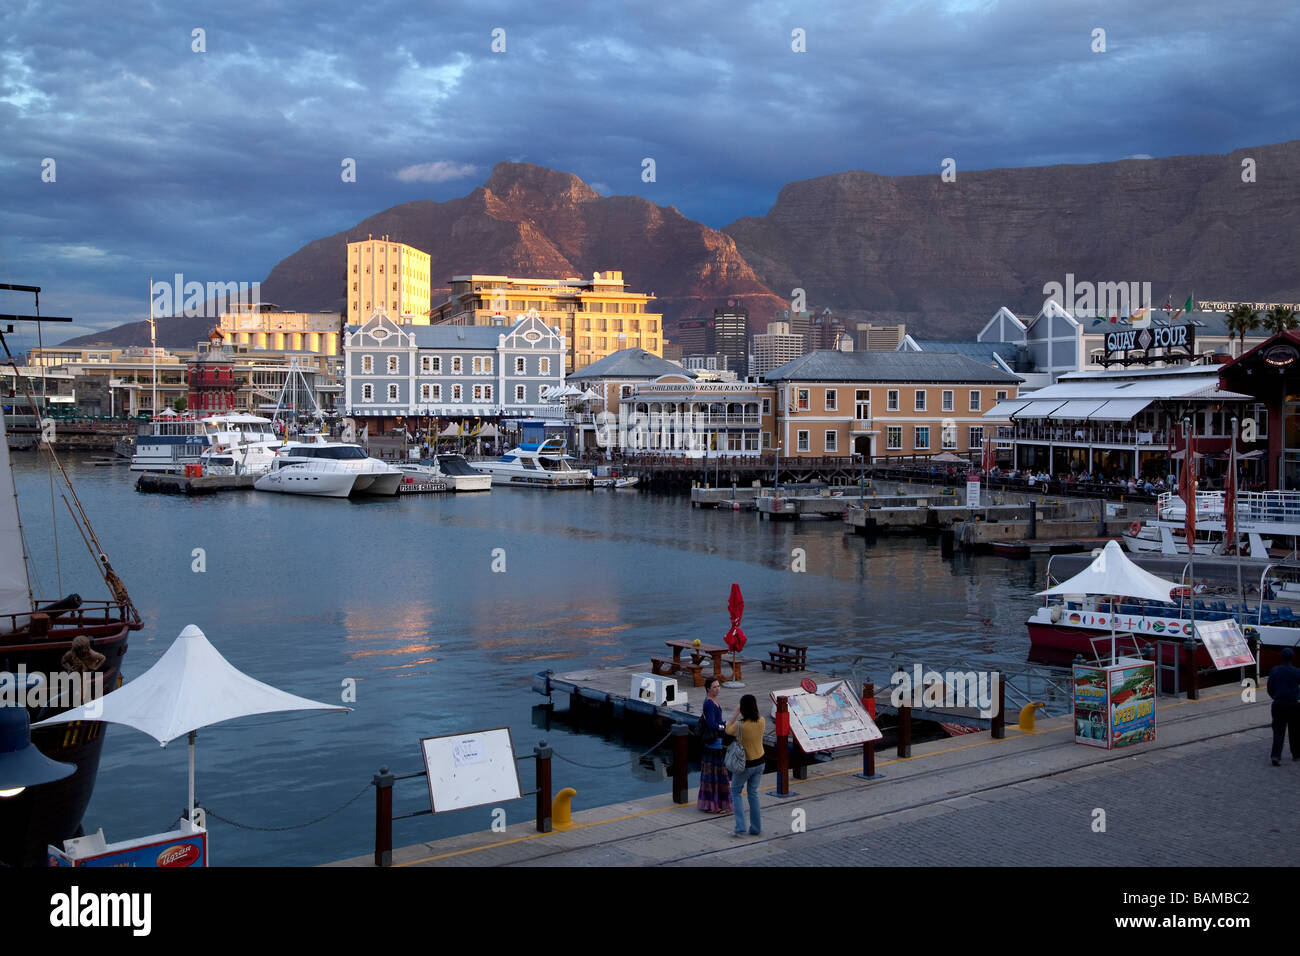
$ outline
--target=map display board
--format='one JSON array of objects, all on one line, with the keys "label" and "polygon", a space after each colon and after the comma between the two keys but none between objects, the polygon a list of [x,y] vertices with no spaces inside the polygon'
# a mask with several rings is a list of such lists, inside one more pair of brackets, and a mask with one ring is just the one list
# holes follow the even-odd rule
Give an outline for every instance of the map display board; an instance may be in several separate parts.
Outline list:
[{"label": "map display board", "polygon": [[427,775],[432,812],[436,813],[520,799],[521,788],[512,740],[508,727],[468,733],[422,738],[421,744]]},{"label": "map display board", "polygon": [[1155,674],[1154,663],[1135,659],[1122,659],[1115,664],[1107,666],[1073,665],[1074,698],[1074,738],[1076,743],[1108,749],[1156,740]]},{"label": "map display board", "polygon": [[1217,669],[1221,670],[1254,664],[1254,658],[1236,620],[1229,620],[1206,622],[1196,621],[1196,633],[1206,648]]},{"label": "map display board", "polygon": [[882,739],[883,735],[844,680],[837,680],[818,686],[815,693],[806,692],[802,687],[773,691],[770,696],[773,703],[781,696],[787,697],[791,731],[802,750],[807,754]]}]

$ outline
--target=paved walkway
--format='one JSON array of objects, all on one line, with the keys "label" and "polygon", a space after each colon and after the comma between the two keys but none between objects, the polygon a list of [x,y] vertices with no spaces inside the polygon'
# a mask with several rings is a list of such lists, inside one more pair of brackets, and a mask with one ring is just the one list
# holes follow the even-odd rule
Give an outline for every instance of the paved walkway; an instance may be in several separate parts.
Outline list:
[{"label": "paved walkway", "polygon": [[[910,760],[881,753],[876,769],[884,776],[868,783],[855,777],[861,761],[839,761],[813,767],[806,781],[792,781],[793,797],[776,798],[774,775],[765,776],[761,808],[764,832],[760,837],[732,838],[732,818],[703,815],[692,804],[678,807],[665,796],[574,813],[576,829],[540,835],[527,823],[510,827],[505,834],[475,833],[394,851],[395,865],[497,866],[502,865],[612,866],[617,865],[1048,865],[1204,866],[1297,865],[1300,852],[1290,834],[1300,783],[1300,765],[1285,755],[1281,768],[1270,766],[1267,694],[1257,703],[1242,703],[1237,688],[1224,688],[1196,702],[1172,701],[1159,704],[1157,742],[1111,753],[1072,743],[1070,718],[1040,721],[1038,732],[1024,733],[1009,727],[1007,739],[998,742],[982,734],[915,746]],[[370,856],[332,865],[371,865]]]}]

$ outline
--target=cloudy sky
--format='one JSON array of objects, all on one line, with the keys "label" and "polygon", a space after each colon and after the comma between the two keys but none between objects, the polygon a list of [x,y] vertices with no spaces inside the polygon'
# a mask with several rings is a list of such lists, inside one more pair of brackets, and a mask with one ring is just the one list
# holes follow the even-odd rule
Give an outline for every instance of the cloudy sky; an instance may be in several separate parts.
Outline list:
[{"label": "cloudy sky", "polygon": [[[524,4],[516,2],[435,3],[226,2],[212,8],[175,3],[75,4],[9,0],[0,11],[0,281],[45,285],[42,311],[78,317],[55,338],[145,317],[149,276],[255,282],[298,247],[399,202],[460,197],[482,183],[498,160],[525,161],[576,173],[603,194],[637,194],[716,227],[768,210],[782,184],[851,168],[898,175],[937,173],[945,156],[967,169],[1110,161],[1132,156],[1214,153],[1300,137],[1295,62],[1300,10],[1294,2],[1053,2],[1049,0],[741,2]],[[0,311],[26,311],[29,303],[0,292]],[[341,181],[346,158],[356,162],[356,183]],[[655,160],[656,182],[641,181],[646,157]]]}]

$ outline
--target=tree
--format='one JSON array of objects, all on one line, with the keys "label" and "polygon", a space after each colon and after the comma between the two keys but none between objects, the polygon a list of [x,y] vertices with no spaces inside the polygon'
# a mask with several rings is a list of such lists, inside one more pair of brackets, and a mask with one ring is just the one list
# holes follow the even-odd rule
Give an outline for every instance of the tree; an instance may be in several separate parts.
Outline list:
[{"label": "tree", "polygon": [[1282,331],[1300,328],[1300,320],[1296,316],[1292,308],[1285,306],[1277,306],[1266,311],[1263,322],[1264,327],[1272,334],[1276,334]]},{"label": "tree", "polygon": [[184,413],[187,409],[187,396],[182,396],[175,399],[173,406],[174,410],[179,413]]},{"label": "tree", "polygon": [[1240,304],[1231,309],[1227,314],[1225,324],[1231,337],[1235,335],[1239,338],[1238,356],[1244,352],[1244,337],[1247,332],[1258,330],[1261,324],[1259,314],[1248,305]]}]

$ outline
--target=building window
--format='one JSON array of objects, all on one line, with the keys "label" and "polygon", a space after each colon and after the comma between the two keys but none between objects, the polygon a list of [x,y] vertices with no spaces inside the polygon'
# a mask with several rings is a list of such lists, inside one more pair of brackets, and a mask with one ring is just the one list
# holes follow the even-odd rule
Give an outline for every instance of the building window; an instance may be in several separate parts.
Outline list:
[{"label": "building window", "polygon": [[800,452],[808,452],[810,449],[810,432],[807,430],[797,430],[797,450]]},{"label": "building window", "polygon": [[771,450],[772,446],[771,441],[771,433],[765,431],[761,433],[762,447],[763,450]]},{"label": "building window", "polygon": [[1008,392],[1004,390],[998,390],[995,394],[995,400],[999,402],[1007,399],[1008,395]]},{"label": "building window", "polygon": [[762,400],[762,415],[766,416],[771,414],[771,399],[765,396]]},{"label": "building window", "polygon": [[924,390],[919,389],[915,391],[914,406],[914,411],[926,411],[926,394]]},{"label": "building window", "polygon": [[[942,411],[947,412],[953,411],[954,401],[954,392],[951,390],[943,390],[941,394]],[[917,410],[924,410],[924,399],[919,406]]]},{"label": "building window", "polygon": [[827,389],[825,399],[825,410],[830,411],[837,410],[837,391],[834,389]]},{"label": "building window", "polygon": [[373,385],[369,384],[363,385],[362,394],[363,401],[369,402],[373,401]]},{"label": "building window", "polygon": [[522,403],[526,401],[525,390],[525,385],[515,385],[515,401],[518,403]]},{"label": "building window", "polygon": [[363,374],[369,374],[373,373],[373,357],[370,355],[363,355],[361,365]]},{"label": "building window", "polygon": [[526,361],[524,357],[517,357],[515,360],[515,374],[525,374],[525,365]]},{"label": "building window", "polygon": [[387,356],[387,370],[388,374],[397,374],[399,369],[398,357],[394,355]]},{"label": "building window", "polygon": [[930,426],[916,426],[914,429],[914,450],[928,450],[930,446]]},{"label": "building window", "polygon": [[1256,434],[1258,439],[1262,440],[1268,438],[1268,410],[1267,406],[1260,404],[1253,405],[1254,416],[1256,424]]},{"label": "building window", "polygon": [[452,359],[452,365],[451,370],[452,374],[461,374],[463,370],[462,356],[454,356]]},{"label": "building window", "polygon": [[493,385],[484,385],[484,400],[490,402],[493,400]]},{"label": "building window", "polygon": [[427,402],[431,400],[431,386],[427,384],[421,384],[421,401]]},{"label": "building window", "polygon": [[479,385],[473,385],[473,401],[478,402],[483,400],[483,386]]},{"label": "building window", "polygon": [[440,374],[441,370],[441,360],[439,356],[433,356],[431,359],[431,369],[430,367],[431,374]]},{"label": "building window", "polygon": [[431,399],[433,402],[437,402],[441,401],[441,387],[437,385],[430,386],[432,390]]},{"label": "building window", "polygon": [[825,433],[825,450],[827,453],[838,452],[838,447],[837,443],[838,437],[837,430],[827,430]]},{"label": "building window", "polygon": [[865,389],[858,389],[855,393],[855,418],[861,420],[869,420],[871,416],[870,411],[870,391]]},{"label": "building window", "polygon": [[982,426],[973,426],[969,428],[969,448],[972,450],[982,450],[983,446],[983,436],[984,430]]},{"label": "building window", "polygon": [[539,374],[544,376],[550,374],[550,359],[546,357],[542,357],[539,361],[540,365]]},{"label": "building window", "polygon": [[455,403],[460,403],[463,399],[463,391],[461,385],[457,384],[452,386],[452,401]]},{"label": "building window", "polygon": [[981,392],[978,390],[971,390],[970,393],[969,410],[973,412],[977,412],[981,410]]},{"label": "building window", "polygon": [[948,450],[954,450],[958,447],[957,426],[952,423],[942,425],[941,432],[941,440],[943,449]]},{"label": "building window", "polygon": [[902,426],[888,426],[886,430],[887,444],[887,449],[892,450],[902,450]]},{"label": "building window", "polygon": [[398,386],[395,384],[389,384],[387,392],[389,402],[394,402],[398,401]]},{"label": "building window", "polygon": [[899,410],[899,390],[887,390],[887,411],[894,412]]},{"label": "building window", "polygon": [[796,391],[797,396],[796,403],[796,407],[798,411],[805,411],[809,409],[810,405],[810,389],[802,388]]}]

